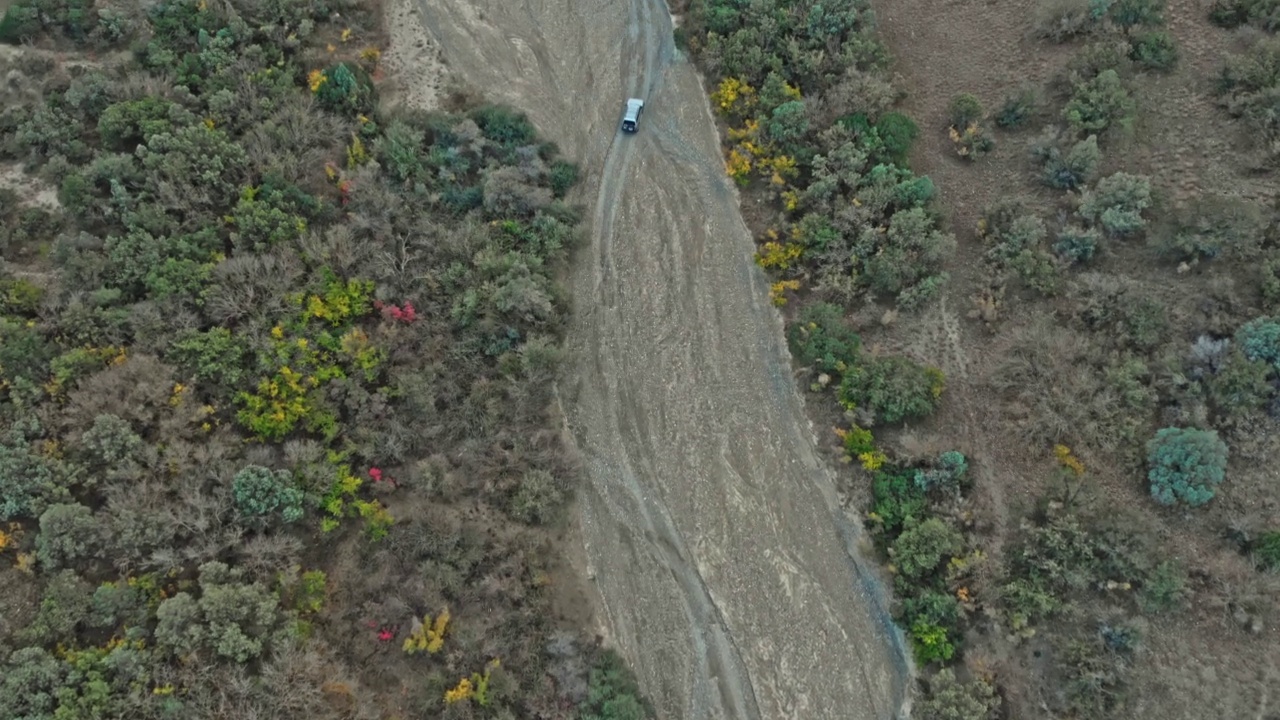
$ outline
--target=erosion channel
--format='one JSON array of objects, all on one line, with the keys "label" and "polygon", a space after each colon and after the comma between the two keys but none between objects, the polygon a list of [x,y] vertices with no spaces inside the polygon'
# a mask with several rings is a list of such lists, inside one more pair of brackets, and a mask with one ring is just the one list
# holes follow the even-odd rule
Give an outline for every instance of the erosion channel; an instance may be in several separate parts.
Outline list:
[{"label": "erosion channel", "polygon": [[[563,382],[559,393],[590,479],[579,503],[582,534],[612,640],[636,670],[663,718],[888,720],[902,714],[910,670],[878,583],[856,556],[857,526],[844,518],[791,375],[779,319],[751,257],[753,247],[723,169],[716,131],[698,75],[673,47],[671,19],[662,0],[416,0],[451,69],[491,99],[516,105],[583,167],[589,238],[571,281],[575,310],[570,342],[575,377]],[[617,131],[622,102],[630,95],[647,99],[639,134],[627,137]]]}]

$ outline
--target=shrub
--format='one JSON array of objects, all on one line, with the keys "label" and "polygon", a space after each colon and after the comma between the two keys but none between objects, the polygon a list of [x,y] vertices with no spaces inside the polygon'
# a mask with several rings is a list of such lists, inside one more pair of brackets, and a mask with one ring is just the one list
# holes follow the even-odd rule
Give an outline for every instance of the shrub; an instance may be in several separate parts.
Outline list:
[{"label": "shrub", "polygon": [[790,349],[800,364],[807,367],[814,367],[824,372],[842,372],[856,362],[860,345],[860,337],[847,325],[842,307],[828,303],[818,302],[804,306],[787,329],[787,333]]},{"label": "shrub", "polygon": [[95,417],[92,427],[83,433],[81,441],[90,458],[100,467],[107,468],[128,461],[143,446],[143,441],[133,430],[128,422],[113,414],[103,414]]},{"label": "shrub", "polygon": [[863,275],[872,292],[896,295],[900,298],[914,288],[939,275],[944,260],[951,255],[955,247],[954,237],[939,230],[934,219],[921,207],[895,212],[890,219],[888,230],[882,231],[874,227],[867,227],[859,238],[857,257],[863,258]]},{"label": "shrub", "polygon": [[1146,222],[1141,213],[1151,206],[1150,178],[1120,172],[1103,179],[1093,188],[1084,193],[1079,209],[1079,214],[1086,219],[1100,225],[1111,236],[1123,236],[1133,234],[1146,226]]},{"label": "shrub", "polygon": [[914,711],[914,716],[920,720],[992,720],[1001,705],[1001,699],[992,685],[980,679],[965,683],[959,682],[950,668],[944,668],[929,680],[927,694]]},{"label": "shrub", "polygon": [[1074,132],[1081,133],[1098,133],[1106,130],[1113,125],[1128,126],[1135,104],[1116,71],[1109,68],[1091,79],[1076,83],[1062,115]]},{"label": "shrub", "polygon": [[291,473],[286,470],[273,471],[265,467],[250,465],[237,472],[233,481],[233,497],[240,516],[256,524],[264,523],[277,512],[285,523],[295,522],[303,517],[304,492],[294,485]]},{"label": "shrub", "polygon": [[1140,35],[1133,39],[1130,58],[1141,67],[1151,70],[1166,71],[1172,68],[1178,60],[1178,49],[1171,35],[1165,31],[1152,31]]},{"label": "shrub", "polygon": [[1097,251],[1101,241],[1101,232],[1095,228],[1086,228],[1076,225],[1068,225],[1060,230],[1053,249],[1058,255],[1075,263],[1085,262],[1093,258]]},{"label": "shrub", "polygon": [[375,103],[375,92],[373,84],[367,72],[358,65],[353,65],[343,62],[325,69],[322,74],[323,79],[316,88],[315,93],[322,106],[332,112],[349,115],[371,112]]},{"label": "shrub", "polygon": [[956,649],[949,636],[948,632],[945,628],[924,622],[917,622],[909,629],[913,648],[917,661],[923,664],[948,661],[953,657]]},{"label": "shrub", "polygon": [[909,523],[890,548],[890,553],[898,575],[908,581],[918,583],[925,581],[945,562],[964,551],[964,539],[958,530],[938,518],[930,518],[919,522]]},{"label": "shrub", "polygon": [[1076,142],[1064,155],[1056,145],[1045,145],[1032,151],[1041,158],[1043,162],[1041,177],[1044,183],[1055,188],[1073,190],[1086,185],[1092,178],[1101,159],[1096,135],[1092,134],[1083,140]]},{"label": "shrub", "polygon": [[1275,392],[1271,379],[1275,366],[1262,360],[1250,360],[1236,347],[1226,353],[1218,368],[1204,380],[1211,401],[1218,412],[1227,417],[1240,417],[1264,408]]},{"label": "shrub", "polygon": [[222,562],[208,562],[199,567],[199,599],[184,591],[162,601],[156,611],[155,641],[158,648],[179,657],[202,651],[243,664],[263,654],[278,631],[282,620],[276,595],[258,583],[243,583],[241,571],[231,569]]},{"label": "shrub", "polygon": [[1166,612],[1177,608],[1182,602],[1185,592],[1186,576],[1181,567],[1171,561],[1164,561],[1157,566],[1143,582],[1138,598],[1141,606],[1145,612]]},{"label": "shrub", "polygon": [[579,181],[579,169],[576,164],[563,160],[555,160],[550,167],[550,184],[555,198],[563,198],[570,188]]},{"label": "shrub", "polygon": [[1267,316],[1256,318],[1246,323],[1238,329],[1234,338],[1244,354],[1249,360],[1266,362],[1280,370],[1280,320]]},{"label": "shrub", "polygon": [[1021,198],[1006,198],[985,209],[979,223],[979,233],[988,247],[986,255],[990,259],[998,263],[1008,262],[1025,251],[1036,249],[1046,236],[1047,230],[1043,221],[1029,210],[1026,203]]},{"label": "shrub", "polygon": [[902,471],[891,468],[875,473],[872,487],[874,504],[872,514],[885,535],[892,536],[908,524],[913,524],[924,518],[928,508],[928,502],[923,492],[914,481],[914,474],[909,471]]},{"label": "shrub", "polygon": [[889,423],[918,419],[928,416],[936,407],[944,388],[944,377],[940,370],[922,365],[903,357],[868,358],[846,372],[839,388],[839,399],[847,409],[862,408],[872,412],[878,422]]},{"label": "shrub", "polygon": [[524,114],[504,106],[488,105],[473,110],[470,115],[487,138],[505,147],[516,147],[532,144],[536,138],[536,133],[532,124]]},{"label": "shrub", "polygon": [[1039,94],[1034,88],[1028,87],[1009,94],[1005,99],[996,114],[995,121],[998,127],[1009,129],[1016,129],[1021,128],[1028,124],[1035,115],[1039,104]]},{"label": "shrub", "polygon": [[1209,18],[1216,24],[1226,28],[1234,28],[1246,23],[1251,23],[1267,31],[1273,32],[1280,29],[1280,0],[1216,0],[1210,10]]},{"label": "shrub", "polygon": [[102,539],[100,527],[89,508],[78,504],[56,504],[50,506],[39,518],[40,532],[36,539],[36,556],[44,567],[51,570],[74,566],[79,560],[96,556],[99,552]]},{"label": "shrub", "polygon": [[880,117],[874,127],[876,133],[882,144],[882,150],[887,160],[897,165],[905,165],[912,145],[919,135],[919,127],[910,117],[898,112],[889,112]]},{"label": "shrub", "polygon": [[510,512],[513,517],[522,522],[533,524],[544,524],[550,522],[557,516],[565,501],[564,485],[551,473],[545,470],[535,469],[526,472],[521,479],[519,485],[510,502]]},{"label": "shrub", "polygon": [[1223,481],[1228,457],[1228,448],[1215,432],[1190,428],[1161,428],[1147,445],[1151,494],[1160,504],[1171,505],[1180,501],[1194,507],[1203,505],[1213,498],[1215,488]]},{"label": "shrub", "polygon": [[1063,42],[1091,32],[1097,25],[1099,18],[1092,12],[1090,0],[1051,0],[1044,3],[1038,3],[1037,11],[1034,23],[1035,33],[1039,37],[1056,42]]},{"label": "shrub", "polygon": [[948,120],[951,127],[961,129],[982,120],[984,116],[984,109],[977,97],[969,93],[964,93],[954,97],[948,108]]},{"label": "shrub", "polygon": [[1114,0],[1109,9],[1110,19],[1117,25],[1126,30],[1137,25],[1158,26],[1163,24],[1163,13],[1165,6],[1165,0]]},{"label": "shrub", "polygon": [[1277,120],[1275,110],[1275,99],[1276,88],[1280,83],[1280,38],[1271,37],[1255,43],[1245,55],[1229,57],[1218,79],[1217,90],[1224,98],[1227,110],[1232,116],[1246,120],[1252,127],[1256,141],[1268,158],[1274,159],[1280,152],[1275,140],[1280,136],[1280,124]]},{"label": "shrub", "polygon": [[606,650],[590,672],[587,699],[579,706],[580,720],[649,720],[657,716],[653,709],[642,696],[634,677],[614,651]]},{"label": "shrub", "polygon": [[1253,558],[1260,567],[1270,570],[1280,570],[1280,531],[1271,531],[1261,534],[1255,542],[1251,543],[1250,547]]},{"label": "shrub", "polygon": [[967,460],[963,454],[957,451],[948,451],[941,454],[932,469],[921,469],[916,471],[915,478],[915,483],[923,492],[928,492],[936,488],[944,488],[950,490],[958,490],[961,482],[966,474],[968,469]]},{"label": "shrub", "polygon": [[1161,254],[1174,260],[1189,261],[1214,258],[1226,254],[1244,258],[1252,257],[1258,253],[1262,237],[1268,223],[1257,204],[1243,199],[1218,195],[1207,195],[1198,197],[1188,205],[1178,208],[1173,215],[1170,229],[1159,235],[1155,244]]}]

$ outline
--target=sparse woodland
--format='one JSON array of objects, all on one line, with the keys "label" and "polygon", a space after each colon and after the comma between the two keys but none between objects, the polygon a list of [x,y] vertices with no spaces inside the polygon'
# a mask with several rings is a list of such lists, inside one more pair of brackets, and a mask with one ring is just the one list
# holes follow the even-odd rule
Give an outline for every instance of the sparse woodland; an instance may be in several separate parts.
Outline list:
[{"label": "sparse woodland", "polygon": [[379,20],[366,4],[342,0],[165,0],[148,7],[61,0],[19,0],[0,20],[0,41],[15,45],[0,122],[0,158],[56,192],[57,203],[38,204],[0,190],[0,684],[0,718],[568,718],[630,720],[652,716],[620,662],[554,611],[555,529],[578,472],[561,444],[549,397],[568,300],[556,280],[577,237],[577,212],[561,200],[578,175],[521,115],[502,107],[457,104],[450,113],[383,112],[377,97]]},{"label": "sparse woodland", "polygon": [[[892,579],[897,618],[922,672],[916,717],[980,720],[1009,717],[1122,718],[1144,699],[1134,689],[1160,687],[1161,667],[1145,648],[1191,616],[1240,649],[1274,632],[1279,509],[1269,470],[1280,411],[1280,260],[1275,207],[1255,199],[1208,191],[1175,202],[1128,158],[1141,108],[1134,85],[1179,66],[1179,48],[1167,28],[1164,0],[1067,0],[1043,3],[1025,30],[1046,45],[1071,44],[1076,50],[1053,83],[981,99],[956,87],[945,117],[910,118],[900,112],[901,89],[889,85],[888,61],[868,0],[834,2],[693,0],[676,35],[705,71],[721,126],[727,172],[751,199],[764,199],[773,210],[756,216],[757,262],[771,274],[775,303],[784,307],[793,357],[808,382],[819,427],[835,426],[848,494],[870,532]],[[1212,8],[1213,22],[1265,34],[1244,53],[1228,58],[1213,81],[1225,134],[1233,119],[1248,126],[1255,172],[1273,172],[1276,147],[1275,99],[1278,4],[1224,0]],[[952,228],[932,182],[907,168],[915,141],[934,132],[950,139],[951,162],[972,167],[1005,143],[1017,145],[1026,190],[981,209],[977,228]],[[896,350],[892,326],[914,324],[948,292],[972,295],[968,331],[1002,348],[975,388],[956,400],[935,358]],[[1015,488],[981,486],[1023,471],[991,468],[1010,448],[988,445],[923,453],[901,442],[912,425],[949,437],[932,419],[959,401],[1000,407],[1000,443],[1043,457]],[[1025,491],[1035,496],[1029,507],[994,507],[990,498]],[[965,283],[953,290],[954,268],[962,269]]]}]

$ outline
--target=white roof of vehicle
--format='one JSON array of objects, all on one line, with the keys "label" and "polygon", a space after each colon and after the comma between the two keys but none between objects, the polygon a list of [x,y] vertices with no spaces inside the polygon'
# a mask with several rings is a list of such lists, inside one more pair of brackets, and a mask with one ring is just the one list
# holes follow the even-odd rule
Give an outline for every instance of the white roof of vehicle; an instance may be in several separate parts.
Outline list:
[{"label": "white roof of vehicle", "polygon": [[643,100],[633,98],[627,99],[626,108],[626,115],[627,119],[635,119],[644,104]]}]

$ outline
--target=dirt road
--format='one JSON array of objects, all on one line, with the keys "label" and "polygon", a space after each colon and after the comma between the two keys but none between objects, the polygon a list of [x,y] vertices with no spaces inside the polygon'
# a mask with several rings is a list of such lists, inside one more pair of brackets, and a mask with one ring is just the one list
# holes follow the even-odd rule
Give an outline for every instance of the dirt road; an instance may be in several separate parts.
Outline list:
[{"label": "dirt road", "polygon": [[[540,129],[584,166],[590,242],[578,262],[572,289],[576,310],[570,339],[577,376],[561,387],[561,398],[591,479],[580,504],[582,533],[613,641],[633,665],[664,718],[888,720],[901,714],[909,672],[901,639],[892,628],[878,584],[854,559],[858,530],[841,512],[792,379],[778,315],[768,302],[764,278],[751,263],[752,245],[724,172],[712,118],[697,75],[673,48],[670,18],[661,0],[431,0],[418,6],[452,70],[489,97],[525,109]],[[632,95],[648,101],[639,134],[627,137],[617,130],[623,100]]]}]

